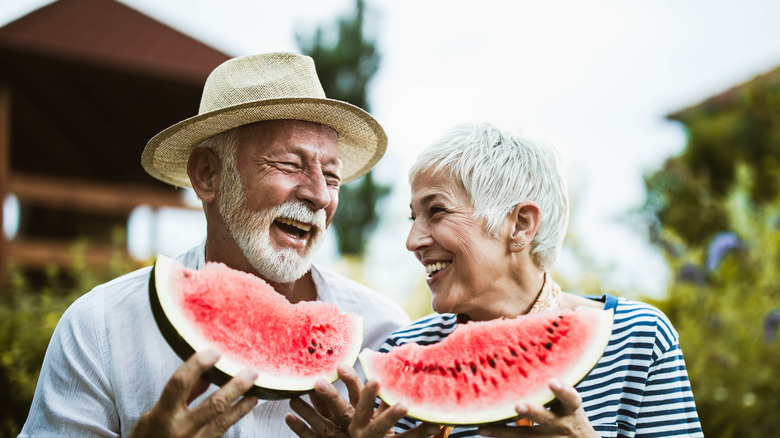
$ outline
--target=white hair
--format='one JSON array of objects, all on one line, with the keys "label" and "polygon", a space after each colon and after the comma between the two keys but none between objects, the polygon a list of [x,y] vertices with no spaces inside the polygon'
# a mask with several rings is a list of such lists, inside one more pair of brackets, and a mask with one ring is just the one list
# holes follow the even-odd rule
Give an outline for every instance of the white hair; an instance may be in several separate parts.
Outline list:
[{"label": "white hair", "polygon": [[215,135],[204,140],[195,146],[195,148],[205,148],[213,150],[221,160],[222,170],[226,170],[226,167],[234,167],[233,161],[237,151],[237,147],[242,138],[246,124]]},{"label": "white hair", "polygon": [[503,130],[486,123],[470,123],[455,126],[446,132],[422,152],[410,169],[409,176],[410,184],[416,177],[426,173],[449,172],[451,179],[463,187],[474,209],[474,216],[485,221],[488,233],[495,236],[501,223],[518,203],[528,200],[533,201],[539,206],[541,214],[540,224],[531,245],[531,249],[535,264],[546,271],[552,269],[558,259],[568,224],[569,212],[567,187],[559,154],[556,148],[548,142],[536,141],[516,133]]}]

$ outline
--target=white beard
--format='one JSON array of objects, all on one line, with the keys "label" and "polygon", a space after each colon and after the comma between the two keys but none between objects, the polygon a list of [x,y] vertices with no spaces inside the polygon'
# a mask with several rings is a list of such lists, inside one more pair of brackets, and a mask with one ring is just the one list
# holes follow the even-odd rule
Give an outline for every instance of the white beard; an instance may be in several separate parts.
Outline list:
[{"label": "white beard", "polygon": [[[258,212],[253,212],[248,209],[239,176],[234,164],[230,163],[223,169],[219,191],[220,191],[219,209],[228,229],[244,255],[261,277],[270,282],[283,283],[290,283],[300,278],[309,271],[314,253],[324,238],[326,215],[324,210],[313,211],[302,202],[288,201],[276,207]],[[313,224],[305,253],[302,257],[292,248],[275,249],[270,239],[270,228],[274,220],[281,217],[290,218],[303,223]]]}]

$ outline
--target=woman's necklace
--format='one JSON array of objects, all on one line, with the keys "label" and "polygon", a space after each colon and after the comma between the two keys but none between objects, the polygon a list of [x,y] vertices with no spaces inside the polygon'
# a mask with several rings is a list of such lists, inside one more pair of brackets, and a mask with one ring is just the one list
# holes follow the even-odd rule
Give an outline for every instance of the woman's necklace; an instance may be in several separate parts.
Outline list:
[{"label": "woman's necklace", "polygon": [[[529,312],[529,314],[560,308],[561,306],[561,291],[560,286],[545,273],[544,282],[536,301]],[[467,314],[456,314],[456,320],[458,324],[465,324],[471,320]]]},{"label": "woman's necklace", "polygon": [[561,291],[560,286],[545,273],[545,279],[542,288],[536,301],[529,312],[530,313],[535,313],[558,308],[561,308]]}]

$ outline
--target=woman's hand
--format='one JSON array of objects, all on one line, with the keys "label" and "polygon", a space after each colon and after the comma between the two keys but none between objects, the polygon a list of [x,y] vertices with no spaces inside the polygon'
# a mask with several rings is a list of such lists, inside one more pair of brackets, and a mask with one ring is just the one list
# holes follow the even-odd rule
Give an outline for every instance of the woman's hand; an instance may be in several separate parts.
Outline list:
[{"label": "woman's hand", "polygon": [[536,437],[544,436],[567,437],[591,437],[598,438],[599,436],[590,424],[581,404],[581,398],[576,390],[571,386],[562,384],[556,380],[549,381],[549,387],[558,400],[549,410],[540,405],[521,403],[516,406],[517,413],[534,422],[535,426],[493,426],[480,428],[478,432],[484,436],[502,438],[531,436]]},{"label": "woman's hand", "polygon": [[370,381],[364,387],[352,367],[341,365],[338,369],[339,378],[346,384],[350,401],[344,400],[333,385],[324,381],[318,381],[315,385],[315,392],[310,395],[313,407],[298,398],[291,400],[290,406],[301,418],[288,414],[285,419],[289,427],[301,438],[381,438],[393,436],[400,438],[418,438],[427,437],[438,431],[438,427],[427,424],[423,424],[409,431],[395,436],[393,429],[394,424],[406,414],[406,408],[401,404],[390,407],[383,403],[375,410],[374,405],[379,389],[379,383]]},{"label": "woman's hand", "polygon": [[255,396],[242,396],[252,386],[258,372],[251,370],[243,370],[221,388],[200,404],[190,408],[189,404],[197,397],[206,391],[210,384],[201,378],[202,374],[211,368],[219,358],[219,352],[212,350],[194,354],[177,369],[165,386],[160,398],[154,406],[140,417],[130,437],[220,437],[235,423],[242,418],[256,406],[258,401]]}]

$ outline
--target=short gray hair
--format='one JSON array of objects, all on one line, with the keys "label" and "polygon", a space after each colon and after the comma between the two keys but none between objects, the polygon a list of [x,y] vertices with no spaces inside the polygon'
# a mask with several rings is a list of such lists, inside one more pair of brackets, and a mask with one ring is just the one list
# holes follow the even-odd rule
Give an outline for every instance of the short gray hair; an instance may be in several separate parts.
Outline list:
[{"label": "short gray hair", "polygon": [[531,246],[535,264],[546,271],[553,268],[559,256],[568,225],[569,213],[567,187],[559,154],[553,145],[544,141],[535,141],[519,134],[503,130],[486,123],[459,124],[447,131],[421,153],[409,171],[410,184],[417,176],[427,173],[448,172],[454,181],[464,188],[473,207],[476,218],[485,220],[488,233],[495,235],[501,223],[517,204],[526,200],[532,201],[539,205],[541,212],[540,224]]}]

